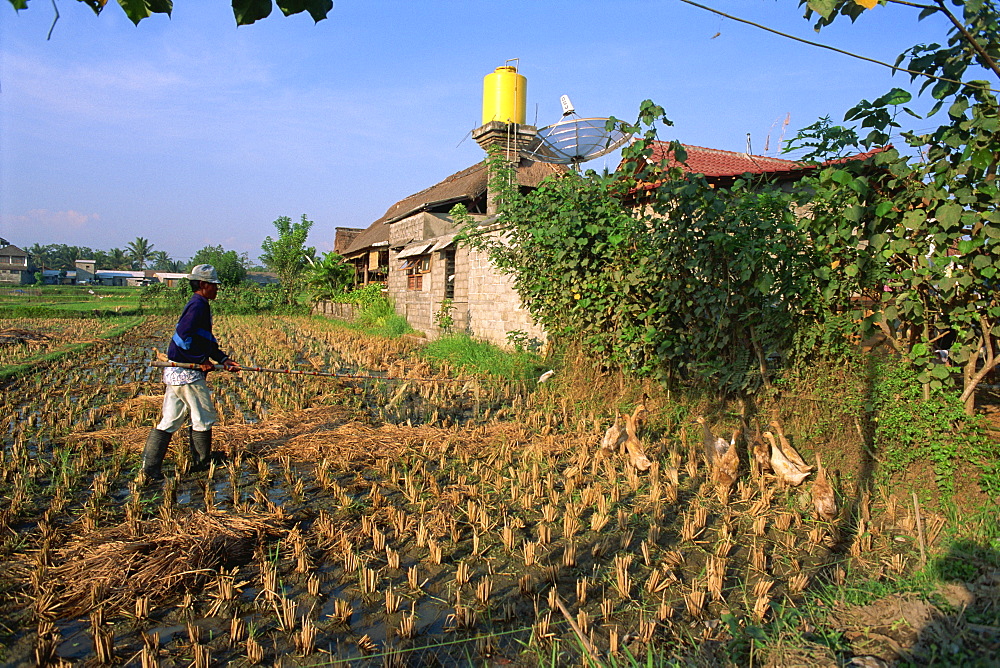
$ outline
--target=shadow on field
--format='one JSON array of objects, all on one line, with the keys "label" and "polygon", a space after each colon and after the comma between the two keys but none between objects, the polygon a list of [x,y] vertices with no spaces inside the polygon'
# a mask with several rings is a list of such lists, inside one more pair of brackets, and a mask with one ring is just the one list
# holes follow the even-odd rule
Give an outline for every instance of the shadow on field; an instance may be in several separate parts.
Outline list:
[{"label": "shadow on field", "polygon": [[[838,551],[846,551],[857,537],[859,528],[859,519],[870,523],[870,505],[871,487],[877,465],[874,440],[875,430],[874,416],[870,410],[866,410],[856,424],[861,443],[857,476],[854,490],[847,507],[847,511],[841,515],[840,536]],[[878,368],[874,355],[868,355],[867,360],[864,387],[864,406],[871,406],[875,397],[875,385],[877,381]]]},{"label": "shadow on field", "polygon": [[845,664],[850,666],[930,665],[935,666],[1000,666],[1000,553],[990,546],[972,541],[956,541],[948,551],[930,563],[930,570],[943,581],[935,595],[929,597],[912,593],[893,594],[864,605],[850,606],[836,612],[834,621],[851,646],[856,658]]}]

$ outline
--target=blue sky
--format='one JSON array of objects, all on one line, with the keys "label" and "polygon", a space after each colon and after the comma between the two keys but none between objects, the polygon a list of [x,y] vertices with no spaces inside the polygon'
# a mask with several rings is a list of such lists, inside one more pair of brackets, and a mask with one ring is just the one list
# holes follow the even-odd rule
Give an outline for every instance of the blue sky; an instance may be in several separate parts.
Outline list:
[{"label": "blue sky", "polygon": [[[227,1],[176,0],[172,18],[156,15],[134,27],[113,0],[99,17],[77,1],[57,0],[61,16],[49,41],[45,41],[53,16],[52,3],[34,0],[19,14],[4,0],[0,2],[0,235],[16,245],[63,243],[109,249],[143,236],[176,259],[187,258],[204,245],[220,245],[256,256],[276,217],[306,215],[315,222],[309,242],[320,250],[331,250],[335,226],[366,227],[395,202],[483,158],[468,133],[480,123],[482,78],[512,57],[528,80],[528,121],[546,125],[560,118],[559,95],[569,94],[580,116],[635,117],[640,102],[648,97],[664,107],[675,124],[668,137],[705,147],[744,151],[749,131],[755,153],[762,153],[769,133],[772,151],[787,113],[792,116],[785,138],[827,113],[837,120],[859,99],[877,97],[893,86],[910,87],[909,80],[881,67],[795,42],[673,0],[622,0],[617,2],[338,0],[328,19],[315,25],[306,14],[285,17],[277,10],[255,25],[236,27]],[[855,24],[845,20],[816,35],[794,0],[706,0],[703,4],[790,33],[889,62],[912,44],[944,39],[945,25],[936,17],[918,23],[915,11],[901,6],[876,7]],[[614,168],[614,160],[601,158],[589,166]]]}]

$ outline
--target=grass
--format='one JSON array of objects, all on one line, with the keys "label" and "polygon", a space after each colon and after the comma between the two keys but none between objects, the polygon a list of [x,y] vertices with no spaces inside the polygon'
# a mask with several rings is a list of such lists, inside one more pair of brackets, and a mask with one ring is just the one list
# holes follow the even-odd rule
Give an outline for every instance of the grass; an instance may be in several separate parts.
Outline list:
[{"label": "grass", "polygon": [[543,369],[542,360],[537,354],[524,351],[505,351],[490,343],[476,340],[466,334],[452,334],[428,343],[422,350],[422,355],[436,367],[445,364],[469,374],[515,379],[524,379],[537,378]]},{"label": "grass", "polygon": [[414,333],[413,329],[404,317],[396,313],[392,304],[386,300],[377,300],[358,310],[355,321],[346,325],[371,336],[378,336],[388,338],[397,338],[404,335]]}]

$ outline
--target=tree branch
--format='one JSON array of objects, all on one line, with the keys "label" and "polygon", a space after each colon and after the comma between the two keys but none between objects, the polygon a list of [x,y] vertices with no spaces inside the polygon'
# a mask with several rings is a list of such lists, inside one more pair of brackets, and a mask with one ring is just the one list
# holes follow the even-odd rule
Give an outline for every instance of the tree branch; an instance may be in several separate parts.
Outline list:
[{"label": "tree branch", "polygon": [[[982,330],[983,346],[986,352],[986,358],[982,369],[966,377],[966,385],[963,390],[960,400],[963,404],[972,396],[973,396],[978,385],[988,373],[994,369],[1000,362],[1000,358],[996,358],[992,340],[992,328],[987,321],[985,317],[980,316],[980,325]],[[969,361],[974,365],[976,360],[978,360],[978,351]]]},{"label": "tree branch", "polygon": [[970,32],[965,28],[964,24],[955,17],[945,5],[943,0],[934,0],[939,10],[947,16],[969,44],[983,60],[983,65],[993,71],[1000,79],[1000,68]]}]

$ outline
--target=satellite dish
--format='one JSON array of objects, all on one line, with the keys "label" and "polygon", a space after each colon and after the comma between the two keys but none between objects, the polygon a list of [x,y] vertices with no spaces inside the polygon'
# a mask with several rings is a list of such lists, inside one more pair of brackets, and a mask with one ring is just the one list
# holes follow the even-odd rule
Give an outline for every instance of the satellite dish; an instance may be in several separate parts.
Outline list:
[{"label": "satellite dish", "polygon": [[630,134],[618,129],[607,130],[608,118],[581,118],[575,114],[575,110],[568,96],[563,95],[560,99],[564,117],[556,123],[539,129],[536,136],[521,153],[524,157],[540,162],[559,164],[578,164],[604,155],[617,149],[630,139]]}]

